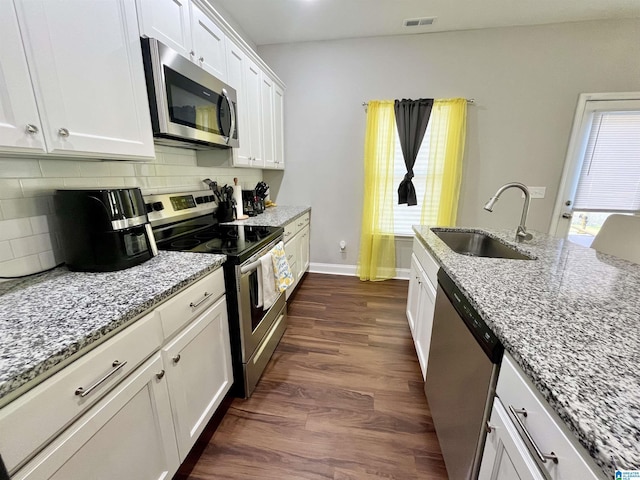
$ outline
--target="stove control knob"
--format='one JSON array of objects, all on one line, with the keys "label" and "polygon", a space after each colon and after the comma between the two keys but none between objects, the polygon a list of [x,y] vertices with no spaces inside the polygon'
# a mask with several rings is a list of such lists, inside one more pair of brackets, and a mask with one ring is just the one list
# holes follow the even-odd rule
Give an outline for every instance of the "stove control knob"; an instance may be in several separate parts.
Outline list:
[{"label": "stove control knob", "polygon": [[145,203],[146,212],[149,213],[151,213],[153,211],[153,207],[151,203]]},{"label": "stove control knob", "polygon": [[195,200],[197,204],[201,204],[205,203],[205,197],[201,196],[197,197],[196,196]]},{"label": "stove control knob", "polygon": [[160,201],[158,202],[154,202],[152,206],[154,211],[162,211],[164,208],[164,206],[162,202]]}]

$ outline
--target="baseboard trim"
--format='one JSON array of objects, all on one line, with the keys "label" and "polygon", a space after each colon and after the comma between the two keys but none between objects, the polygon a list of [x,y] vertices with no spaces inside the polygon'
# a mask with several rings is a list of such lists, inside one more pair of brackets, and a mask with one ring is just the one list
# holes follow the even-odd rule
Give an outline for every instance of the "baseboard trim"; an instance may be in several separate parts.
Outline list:
[{"label": "baseboard trim", "polygon": [[[355,265],[336,264],[320,263],[310,263],[309,272],[314,273],[338,275],[351,276],[356,276],[357,266]],[[408,280],[409,278],[409,269],[401,268],[403,269],[397,269],[397,275],[393,279]]]}]

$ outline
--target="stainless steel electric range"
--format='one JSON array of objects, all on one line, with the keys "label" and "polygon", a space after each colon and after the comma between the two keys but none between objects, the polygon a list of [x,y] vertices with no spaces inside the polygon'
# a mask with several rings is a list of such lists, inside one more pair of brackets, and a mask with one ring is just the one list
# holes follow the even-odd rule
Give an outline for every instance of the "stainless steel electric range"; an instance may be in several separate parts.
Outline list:
[{"label": "stainless steel electric range", "polygon": [[223,266],[224,272],[234,374],[234,386],[232,391],[235,396],[247,398],[251,395],[267,363],[285,331],[287,322],[285,293],[281,293],[276,301],[267,311],[258,306],[258,260],[283,238],[283,228],[218,224],[214,214],[217,205],[210,190],[193,192],[144,196],[148,214],[159,250],[167,250],[223,254],[227,255],[227,260]]}]

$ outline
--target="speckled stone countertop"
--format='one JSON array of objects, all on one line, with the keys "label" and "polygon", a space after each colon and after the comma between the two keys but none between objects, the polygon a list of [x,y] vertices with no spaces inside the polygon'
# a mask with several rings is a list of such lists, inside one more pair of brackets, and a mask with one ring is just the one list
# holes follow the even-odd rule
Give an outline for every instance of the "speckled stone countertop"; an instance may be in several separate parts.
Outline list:
[{"label": "speckled stone countertop", "polygon": [[[613,478],[615,469],[640,470],[640,266],[542,233],[533,232],[534,240],[516,245],[518,249],[537,258],[531,261],[472,257],[455,253],[426,226],[413,226],[417,236],[439,262],[441,266],[465,294],[540,392],[602,469],[606,478]],[[489,230],[491,235],[513,245],[514,231]]]},{"label": "speckled stone countertop", "polygon": [[265,226],[279,227],[283,227],[288,223],[298,217],[311,210],[311,207],[307,206],[278,206],[267,208],[262,214],[243,220],[231,222],[227,224],[234,225]]},{"label": "speckled stone countertop", "polygon": [[46,273],[20,280],[0,283],[0,406],[3,397],[29,382],[34,386],[38,383],[38,378],[72,355],[85,353],[98,344],[105,335],[132,320],[199,278],[221,266],[226,259],[225,255],[205,254],[161,251],[159,255],[137,266],[116,272],[102,273],[71,272],[64,266]]}]

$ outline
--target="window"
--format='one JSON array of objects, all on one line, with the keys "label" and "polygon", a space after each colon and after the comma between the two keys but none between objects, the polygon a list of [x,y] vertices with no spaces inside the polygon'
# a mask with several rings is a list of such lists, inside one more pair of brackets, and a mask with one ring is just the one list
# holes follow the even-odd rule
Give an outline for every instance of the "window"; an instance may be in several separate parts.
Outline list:
[{"label": "window", "polygon": [[[581,153],[579,174],[573,204],[573,215],[569,232],[569,240],[589,247],[605,220],[611,213],[640,214],[640,102],[617,102],[593,101],[587,103],[586,109],[589,116],[586,129],[583,134],[583,148]],[[628,108],[639,108],[635,111]]]},{"label": "window", "polygon": [[[404,235],[409,236],[413,236],[412,225],[417,225],[421,223],[421,216],[427,183],[427,175],[429,156],[429,146],[431,134],[431,124],[428,124],[427,129],[414,166],[414,177],[412,181],[416,192],[416,196],[418,204],[414,206],[407,206],[406,204],[398,205],[398,194],[397,187],[394,191],[394,196],[393,200],[394,204],[393,216],[394,220],[393,233],[400,236]],[[403,179],[406,173],[406,168],[400,143],[399,137],[396,130],[395,138],[394,157],[394,185],[398,186]]]}]

